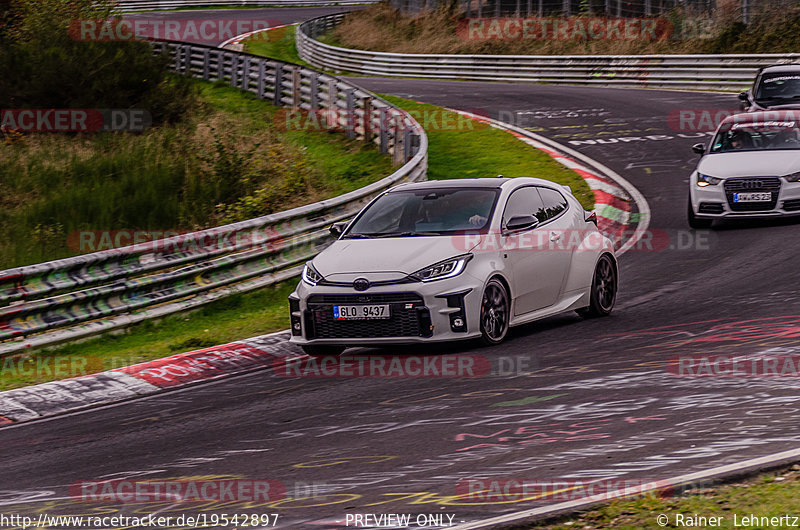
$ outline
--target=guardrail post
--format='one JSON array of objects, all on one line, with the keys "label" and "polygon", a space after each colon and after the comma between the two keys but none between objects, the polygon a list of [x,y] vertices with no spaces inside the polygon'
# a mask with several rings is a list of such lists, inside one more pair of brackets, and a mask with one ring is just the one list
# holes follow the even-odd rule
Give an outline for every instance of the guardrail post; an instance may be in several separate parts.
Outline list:
[{"label": "guardrail post", "polygon": [[403,165],[404,148],[403,146],[404,140],[404,118],[402,114],[395,114],[394,119],[394,143],[392,155],[392,161],[393,165]]},{"label": "guardrail post", "polygon": [[230,85],[237,88],[238,82],[238,75],[239,59],[239,55],[234,53],[231,57],[231,68],[230,81]]},{"label": "guardrail post", "polygon": [[319,96],[318,92],[319,88],[319,73],[314,72],[311,77],[310,82],[310,106],[312,110],[318,110],[319,106]]},{"label": "guardrail post", "polygon": [[328,108],[333,110],[337,110],[336,102],[338,98],[337,91],[338,90],[336,80],[332,79],[328,82]]},{"label": "guardrail post", "polygon": [[346,134],[348,138],[353,138],[356,136],[355,125],[355,104],[354,89],[347,89],[345,93],[346,95]]},{"label": "guardrail post", "polygon": [[379,108],[379,116],[380,152],[383,154],[387,154],[389,150],[388,139],[389,126],[388,119],[388,112],[386,108]]},{"label": "guardrail post", "polygon": [[292,107],[296,109],[300,108],[301,104],[301,75],[300,68],[295,66],[292,70]]},{"label": "guardrail post", "polygon": [[412,156],[412,137],[410,129],[404,127],[403,136],[403,158],[402,163],[407,162]]},{"label": "guardrail post", "polygon": [[210,53],[211,52],[207,49],[203,49],[203,80],[208,81],[209,79]]},{"label": "guardrail post", "polygon": [[224,80],[224,66],[226,54],[220,50],[217,54],[217,80]]},{"label": "guardrail post", "polygon": [[180,46],[175,46],[174,51],[174,59],[173,57],[174,64],[174,68],[176,72],[180,72]]},{"label": "guardrail post", "polygon": [[250,71],[250,62],[251,58],[245,55],[243,63],[242,75],[241,84],[241,89],[245,91],[249,91],[250,79],[249,73]]},{"label": "guardrail post", "polygon": [[279,62],[276,66],[275,77],[274,93],[273,102],[274,106],[278,107],[282,106],[282,94],[283,72],[283,65]]},{"label": "guardrail post", "polygon": [[265,87],[266,69],[266,61],[262,59],[263,60],[259,60],[258,81],[257,96],[260,100],[264,98]]},{"label": "guardrail post", "polygon": [[372,116],[372,97],[366,96],[362,98],[363,115],[362,120],[364,138],[364,141],[368,143],[371,142],[373,136],[372,133],[372,124],[371,120]]}]

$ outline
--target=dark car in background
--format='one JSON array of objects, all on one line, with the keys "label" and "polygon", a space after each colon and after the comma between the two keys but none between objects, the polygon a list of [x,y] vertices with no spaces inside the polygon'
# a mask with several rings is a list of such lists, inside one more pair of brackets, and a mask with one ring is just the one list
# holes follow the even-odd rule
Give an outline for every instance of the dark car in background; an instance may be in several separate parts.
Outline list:
[{"label": "dark car in background", "polygon": [[759,69],[752,88],[739,94],[742,110],[748,111],[796,109],[800,109],[800,64],[784,64],[770,66]]}]

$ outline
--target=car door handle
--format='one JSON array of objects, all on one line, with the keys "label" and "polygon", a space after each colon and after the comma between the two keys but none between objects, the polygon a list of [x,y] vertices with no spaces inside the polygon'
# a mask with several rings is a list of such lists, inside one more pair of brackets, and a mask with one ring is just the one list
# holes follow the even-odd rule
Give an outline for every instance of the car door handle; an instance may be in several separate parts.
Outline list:
[{"label": "car door handle", "polygon": [[550,234],[550,241],[553,242],[557,241],[561,239],[561,235],[559,232],[551,231]]}]

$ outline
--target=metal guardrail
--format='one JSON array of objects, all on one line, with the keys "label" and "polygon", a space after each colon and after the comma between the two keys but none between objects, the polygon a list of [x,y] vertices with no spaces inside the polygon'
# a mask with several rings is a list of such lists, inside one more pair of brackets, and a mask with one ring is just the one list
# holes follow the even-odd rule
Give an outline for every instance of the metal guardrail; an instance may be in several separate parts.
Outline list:
[{"label": "metal guardrail", "polygon": [[751,86],[758,67],[773,64],[800,61],[800,54],[716,55],[656,55],[592,56],[578,55],[558,56],[522,55],[401,54],[350,49],[327,45],[314,39],[337,25],[345,15],[341,13],[312,19],[297,27],[297,46],[300,57],[313,66],[331,71],[354,73],[363,75],[492,81],[523,82],[620,87],[689,89],[741,90]]},{"label": "metal guardrail", "polygon": [[118,0],[117,4],[119,11],[126,12],[161,10],[170,10],[191,7],[207,7],[211,8],[226,7],[308,7],[334,5],[347,6],[376,3],[380,0]]},{"label": "metal guardrail", "polygon": [[144,320],[192,308],[229,294],[255,289],[297,275],[303,263],[332,241],[326,227],[333,222],[348,219],[376,195],[396,183],[426,179],[428,139],[420,125],[404,111],[344,80],[300,66],[235,51],[177,42],[154,42],[155,52],[169,52],[176,71],[208,81],[222,80],[280,106],[311,111],[330,108],[348,117],[343,131],[349,136],[378,144],[382,152],[392,154],[394,164],[403,166],[382,180],[339,197],[242,222],[160,240],[0,272],[0,355],[18,352],[31,347],[47,346],[100,333]]}]

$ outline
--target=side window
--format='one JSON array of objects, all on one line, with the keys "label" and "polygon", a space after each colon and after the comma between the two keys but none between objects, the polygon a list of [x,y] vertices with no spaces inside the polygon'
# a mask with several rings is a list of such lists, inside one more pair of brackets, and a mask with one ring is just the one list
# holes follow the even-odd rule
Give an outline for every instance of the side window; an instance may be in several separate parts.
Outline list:
[{"label": "side window", "polygon": [[568,205],[567,201],[562,194],[555,190],[548,188],[539,188],[544,210],[544,218],[539,217],[540,221],[544,222],[557,216],[567,209]]},{"label": "side window", "polygon": [[509,219],[516,216],[525,215],[535,215],[542,222],[545,208],[539,193],[535,187],[525,187],[517,190],[512,193],[507,202],[502,221],[504,227]]}]

